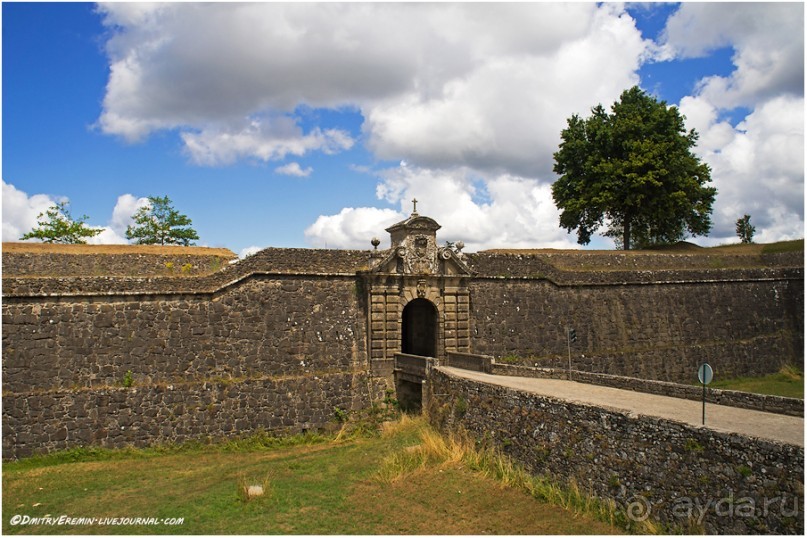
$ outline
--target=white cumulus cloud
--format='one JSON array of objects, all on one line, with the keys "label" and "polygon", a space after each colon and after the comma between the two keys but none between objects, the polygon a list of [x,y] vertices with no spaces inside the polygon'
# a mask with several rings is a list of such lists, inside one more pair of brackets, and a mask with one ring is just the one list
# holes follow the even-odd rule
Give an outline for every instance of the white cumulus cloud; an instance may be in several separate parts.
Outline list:
[{"label": "white cumulus cloud", "polygon": [[504,174],[480,174],[470,169],[435,170],[408,165],[384,170],[376,192],[379,197],[391,203],[400,204],[402,211],[408,214],[412,208],[411,199],[418,198],[418,212],[435,218],[442,226],[440,237],[449,241],[462,240],[470,251],[507,246],[513,248],[525,248],[539,245],[558,248],[575,248],[574,240],[558,227],[559,214],[551,197],[551,186],[536,179]]},{"label": "white cumulus cloud", "polygon": [[804,98],[782,96],[766,102],[758,107],[734,128],[728,122],[716,120],[717,114],[703,97],[687,98],[682,101],[681,110],[687,117],[694,116],[702,141],[697,151],[703,159],[712,169],[713,182],[718,191],[713,214],[714,229],[707,243],[716,244],[736,241],[735,222],[745,214],[750,214],[757,231],[754,241],[767,242],[804,237]]},{"label": "white cumulus cloud", "polygon": [[311,245],[345,248],[366,248],[370,237],[382,235],[386,227],[409,216],[413,208],[412,199],[418,199],[418,213],[432,217],[443,227],[438,231],[441,241],[464,241],[467,252],[506,246],[513,248],[533,248],[537,245],[553,248],[576,248],[575,239],[558,227],[558,213],[551,196],[551,186],[538,180],[503,174],[483,176],[470,169],[435,170],[413,166],[402,163],[399,167],[383,170],[377,189],[377,198],[401,207],[401,212],[367,207],[343,209],[339,214],[320,217],[305,233]]},{"label": "white cumulus cloud", "polygon": [[[51,195],[41,194],[30,195],[3,181],[2,185],[3,215],[2,242],[8,242],[19,241],[21,236],[30,231],[37,226],[37,218],[57,202],[70,202],[67,198],[54,199]],[[102,230],[99,234],[86,240],[88,244],[124,244],[128,242],[125,237],[126,227],[132,223],[131,217],[138,208],[148,203],[147,198],[136,198],[129,193],[119,196],[113,209],[111,218],[106,226],[93,225],[90,221],[85,224],[89,227]]]},{"label": "white cumulus cloud", "polygon": [[[639,82],[638,72],[645,61],[694,58],[723,47],[733,47],[733,72],[705,77],[679,105],[701,135],[699,151],[712,167],[718,194],[714,219],[716,237],[725,237],[742,208],[757,224],[758,238],[790,237],[803,218],[803,203],[792,202],[803,189],[803,131],[777,114],[792,114],[803,122],[803,8],[800,4],[684,3],[670,16],[659,44],[643,39],[631,15],[618,3],[431,4],[427,3],[176,3],[147,5],[110,3],[99,7],[110,34],[106,46],[111,70],[98,123],[102,131],[134,142],[164,129],[178,132],[190,160],[198,165],[223,166],[245,160],[263,162],[297,159],[275,169],[277,173],[303,177],[311,172],[300,160],[313,153],[335,154],[352,149],[360,140],[378,161],[406,161],[409,166],[379,168],[377,190],[379,204],[398,208],[353,207],[319,217],[304,233],[313,246],[366,248],[369,238],[409,213],[412,196],[422,200],[419,208],[442,223],[441,237],[464,240],[472,249],[493,246],[574,246],[574,240],[558,227],[558,213],[551,198],[552,164],[567,117],[575,113],[584,115],[597,103],[609,106],[623,90]],[[355,110],[364,118],[360,134],[310,121],[300,110]],[[741,125],[734,126],[720,119],[738,106],[750,111]],[[767,207],[742,205],[742,200],[767,195]]]},{"label": "white cumulus cloud", "polygon": [[134,224],[132,217],[141,207],[148,206],[149,202],[147,197],[136,197],[128,193],[119,196],[113,209],[111,218],[104,232],[93,238],[94,242],[113,244],[127,243],[125,236],[127,227]]},{"label": "white cumulus cloud", "polygon": [[206,165],[227,165],[246,158],[254,158],[261,161],[280,160],[289,155],[302,156],[311,151],[321,151],[327,154],[337,153],[342,150],[350,149],[354,142],[349,133],[338,129],[325,129],[315,128],[305,135],[293,119],[286,117],[278,117],[268,120],[252,119],[248,125],[237,129],[214,127],[206,127],[199,132],[185,132],[181,134],[186,150],[195,164]]},{"label": "white cumulus cloud", "polygon": [[252,246],[246,247],[240,250],[238,257],[239,259],[243,259],[253,255],[260,251],[264,249],[265,247],[256,246]]},{"label": "white cumulus cloud", "polygon": [[302,132],[294,112],[299,107],[354,107],[362,112],[368,145],[379,158],[409,159],[423,166],[461,165],[528,175],[551,173],[551,155],[566,117],[573,111],[585,111],[598,101],[615,99],[621,90],[639,81],[635,73],[648,47],[630,17],[616,5],[572,4],[209,4],[179,3],[134,9],[130,5],[106,4],[100,7],[112,35],[107,44],[110,75],[99,124],[104,131],[135,141],[161,129],[179,129],[188,154],[196,164],[220,165],[251,158],[266,161],[318,151],[334,153],[351,148],[353,140],[348,132],[325,128]]},{"label": "white cumulus cloud", "polygon": [[[803,5],[792,3],[744,3],[738,4],[684,3],[667,22],[663,39],[665,47],[673,57],[689,58],[701,56],[721,47],[732,47],[734,70],[727,76],[712,75],[702,78],[693,95],[681,99],[680,108],[687,119],[688,127],[696,129],[700,135],[697,153],[712,167],[712,180],[719,191],[714,206],[712,235],[703,243],[714,244],[736,241],[735,222],[747,213],[757,230],[755,241],[766,242],[804,237],[804,46]],[[722,118],[725,112],[740,107],[751,111],[735,126]]]},{"label": "white cumulus cloud", "polygon": [[[575,5],[561,16],[562,8],[553,5],[551,15],[536,21],[536,34],[552,28],[553,46],[522,47],[478,55],[465,73],[445,81],[432,92],[420,87],[364,108],[369,146],[377,156],[387,159],[407,159],[420,165],[434,168],[461,165],[483,170],[550,179],[553,152],[557,150],[560,132],[571,113],[585,113],[598,102],[612,102],[626,88],[638,83],[637,72],[650,44],[643,40],[632,19],[612,6]],[[558,33],[557,26],[573,15],[586,22],[585,32]],[[467,43],[473,43],[473,35],[463,36]],[[542,10],[542,5],[523,10]]]},{"label": "white cumulus cloud", "polygon": [[45,213],[51,206],[62,200],[56,200],[45,194],[37,194],[30,196],[13,185],[2,181],[2,207],[3,211],[2,224],[2,242],[18,242],[22,236],[37,226],[38,215]]},{"label": "white cumulus cloud", "polygon": [[[371,239],[378,236],[383,242],[384,238],[380,236],[384,229],[405,218],[405,215],[390,209],[382,209],[371,207],[360,207],[356,208],[344,208],[337,215],[321,216],[304,232],[308,241],[312,246],[320,248],[369,249]],[[382,243],[381,248],[385,248]]]},{"label": "white cumulus cloud", "polygon": [[723,47],[734,48],[733,62],[736,68],[729,76],[710,75],[702,80],[698,92],[718,107],[752,106],[782,94],[803,95],[804,85],[804,6],[800,3],[692,3],[683,3],[680,8],[668,21],[664,31],[664,43],[676,57],[687,58],[698,57]]},{"label": "white cumulus cloud", "polygon": [[292,176],[299,177],[306,177],[310,176],[313,171],[313,167],[307,167],[303,169],[298,162],[291,162],[287,164],[276,168],[275,167],[275,172],[279,174]]}]

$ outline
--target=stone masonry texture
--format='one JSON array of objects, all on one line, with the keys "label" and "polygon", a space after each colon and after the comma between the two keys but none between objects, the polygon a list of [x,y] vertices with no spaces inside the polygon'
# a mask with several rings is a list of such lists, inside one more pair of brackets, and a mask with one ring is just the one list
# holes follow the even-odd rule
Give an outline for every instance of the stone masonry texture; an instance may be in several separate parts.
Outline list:
[{"label": "stone masonry texture", "polygon": [[480,440],[486,441],[525,466],[529,471],[568,484],[574,483],[582,490],[613,501],[635,517],[650,517],[663,523],[685,529],[694,520],[709,534],[804,534],[803,491],[804,451],[802,447],[694,427],[681,423],[580,404],[458,378],[434,368],[429,374],[427,404],[431,422],[443,431],[467,431]]},{"label": "stone masonry texture", "polygon": [[772,373],[788,362],[800,364],[803,357],[803,280],[728,281],[559,286],[547,280],[477,279],[469,286],[471,299],[471,349],[476,353],[524,360],[531,366],[567,368],[569,360],[566,327],[575,328],[578,340],[571,347],[572,368],[584,371],[689,383],[701,362],[709,362],[721,378]]},{"label": "stone masonry texture", "polygon": [[151,384],[144,387],[120,388],[108,387],[90,390],[37,392],[24,394],[3,394],[3,448],[4,456],[23,457],[72,447],[93,445],[114,448],[181,442],[191,440],[232,438],[263,432],[282,434],[318,430],[333,422],[336,408],[348,411],[367,406],[369,382],[365,374],[338,373],[334,374],[306,375],[275,379],[271,377],[238,381],[218,380],[172,384]]},{"label": "stone masonry texture", "polygon": [[[370,251],[269,248],[234,264],[223,263],[217,271],[180,276],[163,274],[166,262],[161,256],[138,258],[136,274],[123,274],[116,264],[88,257],[84,262],[45,257],[26,269],[24,257],[3,253],[3,267],[15,268],[3,278],[2,330],[4,458],[86,444],[135,444],[277,429],[324,427],[335,408],[361,409],[393,382],[389,371],[374,364],[369,351],[372,338],[367,280]],[[745,268],[738,262],[695,264],[691,269],[685,256],[664,258],[647,270],[631,268],[632,258],[599,256],[594,269],[550,254],[519,255],[479,253],[464,258],[475,274],[467,278],[470,351],[544,367],[567,367],[566,326],[574,326],[579,339],[572,351],[575,370],[687,383],[700,362],[707,359],[721,377],[774,372],[783,364],[803,362],[803,263],[792,257],[770,259],[768,267]],[[201,409],[215,413],[234,429],[221,430]],[[249,403],[237,405],[221,395],[233,394],[237,386]],[[399,320],[391,320],[383,328],[393,332]],[[173,413],[174,421],[152,420]]]}]

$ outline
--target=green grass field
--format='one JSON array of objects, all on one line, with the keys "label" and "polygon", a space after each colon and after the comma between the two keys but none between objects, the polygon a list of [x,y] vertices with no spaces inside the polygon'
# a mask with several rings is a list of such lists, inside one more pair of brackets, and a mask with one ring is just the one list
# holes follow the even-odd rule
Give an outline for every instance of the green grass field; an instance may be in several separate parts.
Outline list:
[{"label": "green grass field", "polygon": [[708,386],[719,389],[734,390],[759,394],[763,394],[804,399],[804,384],[803,373],[800,369],[790,366],[785,366],[779,372],[765,376],[757,377],[744,377],[725,380],[716,380]]},{"label": "green grass field", "polygon": [[[617,526],[602,521],[616,521],[611,513],[575,492],[570,495],[557,487],[522,478],[518,484],[490,472],[479,456],[469,458],[470,451],[446,444],[420,419],[403,418],[381,434],[349,438],[299,437],[277,442],[266,442],[268,438],[235,443],[136,450],[85,450],[3,464],[3,532],[7,534],[610,534],[622,532]],[[14,515],[36,517],[183,518],[181,526],[10,525]],[[246,501],[240,487],[254,483],[266,486],[264,495]],[[553,495],[559,500],[556,504],[543,501]]]}]

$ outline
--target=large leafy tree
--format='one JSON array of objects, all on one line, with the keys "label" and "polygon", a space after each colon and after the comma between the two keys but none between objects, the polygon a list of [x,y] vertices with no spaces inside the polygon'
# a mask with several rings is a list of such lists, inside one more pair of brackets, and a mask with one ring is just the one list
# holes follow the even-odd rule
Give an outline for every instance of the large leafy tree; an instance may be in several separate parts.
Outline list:
[{"label": "large leafy tree", "polygon": [[127,227],[126,237],[138,244],[181,245],[186,246],[193,245],[192,241],[199,239],[197,232],[191,226],[192,222],[190,218],[173,208],[171,200],[167,196],[163,197],[148,197],[149,203],[138,210],[133,216],[134,224]]},{"label": "large leafy tree", "polygon": [[66,202],[60,202],[53,205],[45,212],[38,215],[37,226],[20,238],[21,240],[38,239],[46,243],[81,244],[86,244],[88,238],[98,235],[102,230],[98,228],[90,228],[84,223],[90,218],[84,215],[75,220],[70,215]]},{"label": "large leafy tree", "polygon": [[630,249],[635,243],[639,246],[680,241],[688,234],[707,235],[711,228],[711,212],[717,189],[706,185],[711,181],[709,167],[691,152],[699,137],[694,130],[687,131],[678,109],[648,95],[637,86],[623,92],[619,100],[612,105],[610,113],[601,105],[594,107],[590,118],[584,119],[575,114],[567,120],[567,128],[561,132],[562,143],[556,153],[554,171],[561,176],[551,187],[556,206],[561,210],[560,225],[569,231],[577,230],[579,244],[589,244],[592,234],[605,225],[608,229],[605,235],[615,238],[623,249]]}]

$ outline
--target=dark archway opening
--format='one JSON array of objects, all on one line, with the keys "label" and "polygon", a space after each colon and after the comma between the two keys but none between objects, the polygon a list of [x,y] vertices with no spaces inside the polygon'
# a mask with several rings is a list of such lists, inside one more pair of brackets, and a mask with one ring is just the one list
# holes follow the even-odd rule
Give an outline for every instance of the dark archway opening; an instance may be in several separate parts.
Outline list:
[{"label": "dark archway opening", "polygon": [[435,357],[437,349],[437,309],[431,302],[425,299],[419,298],[413,300],[405,306],[402,316],[402,336],[401,349],[403,353],[422,356]]},{"label": "dark archway opening", "polygon": [[422,384],[400,379],[395,379],[396,391],[396,396],[401,410],[405,412],[414,413],[420,413],[422,406]]}]

